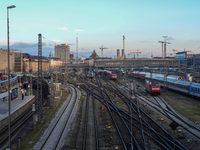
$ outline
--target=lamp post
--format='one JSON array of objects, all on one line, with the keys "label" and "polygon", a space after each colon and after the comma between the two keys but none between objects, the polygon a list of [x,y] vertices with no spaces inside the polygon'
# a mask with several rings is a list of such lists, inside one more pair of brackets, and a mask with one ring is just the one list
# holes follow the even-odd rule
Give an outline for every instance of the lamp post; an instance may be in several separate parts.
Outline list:
[{"label": "lamp post", "polygon": [[8,6],[7,9],[7,40],[8,54],[8,112],[10,113],[8,113],[9,131],[8,130],[9,134],[9,143],[8,141],[9,145],[9,150],[11,147],[11,134],[10,130],[11,128],[10,123],[11,125],[10,109],[10,56],[9,41],[9,9],[17,7],[14,5],[10,5],[12,6]]}]

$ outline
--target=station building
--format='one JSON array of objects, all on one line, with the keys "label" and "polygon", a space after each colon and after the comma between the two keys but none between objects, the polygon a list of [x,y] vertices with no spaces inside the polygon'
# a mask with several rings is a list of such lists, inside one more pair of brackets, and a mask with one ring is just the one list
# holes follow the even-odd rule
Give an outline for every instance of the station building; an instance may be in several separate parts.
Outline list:
[{"label": "station building", "polygon": [[187,72],[196,72],[194,73],[200,72],[200,54],[194,54],[193,52],[189,51],[185,51],[181,52],[176,53],[175,57],[174,58],[174,59],[179,61],[180,62],[180,66],[181,70],[185,70],[185,68],[187,68]]},{"label": "station building", "polygon": [[[19,49],[10,49],[10,71],[13,72],[21,72],[23,67],[23,58],[22,51]],[[0,70],[3,71],[8,70],[8,50],[6,49],[0,49]]]},{"label": "station building", "polygon": [[161,70],[164,68],[176,68],[180,66],[180,64],[178,60],[174,60],[173,58],[164,58],[166,59],[160,58],[155,58],[152,57],[148,58],[128,58],[122,59],[124,58],[110,59],[99,59],[95,60],[94,65],[96,68],[100,67],[110,68],[108,67],[119,68],[130,69],[139,70],[152,69],[156,69],[154,68]]},{"label": "station building", "polygon": [[[23,53],[23,68],[22,72],[29,72],[30,70],[34,71],[38,70],[38,56],[34,56],[27,53]],[[49,61],[48,57],[46,57],[42,56],[42,70],[45,71],[49,70]]]}]

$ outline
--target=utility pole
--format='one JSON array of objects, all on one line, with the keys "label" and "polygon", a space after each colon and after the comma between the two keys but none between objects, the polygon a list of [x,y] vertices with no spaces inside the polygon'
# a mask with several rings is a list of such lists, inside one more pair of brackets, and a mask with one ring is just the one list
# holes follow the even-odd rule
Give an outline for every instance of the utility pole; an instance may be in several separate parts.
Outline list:
[{"label": "utility pole", "polygon": [[79,74],[78,61],[78,34],[76,32],[76,51],[77,57],[76,55],[77,67],[77,78],[79,84],[79,76],[78,72]]},{"label": "utility pole", "polygon": [[193,79],[195,75],[195,54],[193,52]]},{"label": "utility pole", "polygon": [[37,107],[36,111],[38,119],[37,117],[37,119],[38,123],[41,119],[42,113],[42,102],[43,104],[42,99],[42,35],[40,34],[38,34],[38,74],[37,89],[37,98],[36,96],[37,102]]},{"label": "utility pole", "polygon": [[125,59],[125,36],[123,36],[123,53],[122,58]]},{"label": "utility pole", "polygon": [[32,95],[32,71],[33,73],[32,64],[32,56],[30,56],[31,58],[30,59],[31,63],[30,66],[31,64],[30,75],[30,95]]},{"label": "utility pole", "polygon": [[52,66],[53,66],[51,63],[51,55],[52,57],[51,53],[51,51],[49,57],[50,63],[49,70],[49,74],[51,78],[50,81],[50,92],[51,96],[50,105],[53,106],[54,98],[54,88],[53,75],[53,70]]},{"label": "utility pole", "polygon": [[67,59],[66,61],[67,57],[66,54],[66,50],[67,46],[65,49],[65,75],[64,79],[65,85],[65,91],[68,91],[68,87],[66,86],[68,86],[67,83]]},{"label": "utility pole", "polygon": [[99,49],[101,49],[101,56],[103,59],[103,49],[109,49],[104,47],[103,48],[103,44]]}]

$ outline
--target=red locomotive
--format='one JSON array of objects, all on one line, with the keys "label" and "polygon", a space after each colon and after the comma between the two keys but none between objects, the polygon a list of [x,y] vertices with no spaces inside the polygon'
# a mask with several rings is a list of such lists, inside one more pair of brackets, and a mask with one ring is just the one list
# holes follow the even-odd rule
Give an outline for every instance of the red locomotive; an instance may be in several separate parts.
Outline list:
[{"label": "red locomotive", "polygon": [[107,70],[104,71],[104,72],[106,76],[110,78],[111,79],[117,79],[117,74]]},{"label": "red locomotive", "polygon": [[149,92],[150,94],[155,95],[159,95],[161,90],[160,83],[158,82],[150,82],[149,80],[145,80],[145,90]]}]

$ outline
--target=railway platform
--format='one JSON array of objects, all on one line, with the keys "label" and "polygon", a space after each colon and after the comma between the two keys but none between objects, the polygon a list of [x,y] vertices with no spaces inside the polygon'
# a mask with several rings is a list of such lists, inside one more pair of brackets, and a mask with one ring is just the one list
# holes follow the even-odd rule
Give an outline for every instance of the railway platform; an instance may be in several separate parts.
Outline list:
[{"label": "railway platform", "polygon": [[[28,96],[24,96],[24,97],[23,101],[21,96],[19,96],[15,99],[13,99],[10,103],[10,110],[11,118],[11,122],[17,118],[19,116],[28,108],[33,104],[35,100],[35,96],[34,95],[30,95]],[[4,99],[6,100],[0,99],[0,130],[7,125],[8,125],[8,98]]]}]

